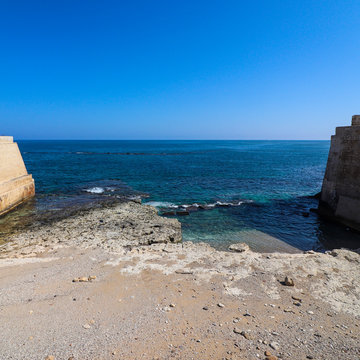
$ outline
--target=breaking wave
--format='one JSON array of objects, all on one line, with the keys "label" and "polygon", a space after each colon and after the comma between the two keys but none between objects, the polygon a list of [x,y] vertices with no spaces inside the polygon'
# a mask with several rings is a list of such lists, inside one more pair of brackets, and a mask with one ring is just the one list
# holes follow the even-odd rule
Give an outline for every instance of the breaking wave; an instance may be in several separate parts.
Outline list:
[{"label": "breaking wave", "polygon": [[145,203],[146,205],[150,205],[157,208],[171,208],[175,209],[180,207],[181,206],[168,202],[154,201],[150,201]]},{"label": "breaking wave", "polygon": [[252,203],[252,200],[238,200],[234,201],[218,201],[210,203],[202,203],[182,204],[178,205],[170,202],[154,201],[150,201],[145,203],[146,205],[150,205],[155,207],[161,210],[170,209],[187,210],[194,211],[202,209],[204,210],[211,209],[219,207],[233,207],[240,206],[245,203]]},{"label": "breaking wave", "polygon": [[105,192],[105,189],[101,187],[92,187],[94,188],[84,189],[83,190],[83,191],[95,194],[101,194]]}]

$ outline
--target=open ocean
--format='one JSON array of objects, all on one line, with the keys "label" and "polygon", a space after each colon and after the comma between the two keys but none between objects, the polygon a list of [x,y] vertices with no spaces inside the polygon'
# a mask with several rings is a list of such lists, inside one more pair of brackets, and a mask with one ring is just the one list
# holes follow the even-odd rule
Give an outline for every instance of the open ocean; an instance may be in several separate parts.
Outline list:
[{"label": "open ocean", "polygon": [[177,217],[182,223],[184,240],[205,241],[220,249],[226,249],[231,243],[246,242],[255,250],[262,251],[286,250],[286,244],[302,250],[314,249],[321,250],[342,246],[349,247],[359,247],[360,235],[345,228],[320,219],[309,209],[317,207],[317,200],[311,197],[320,191],[330,145],[330,141],[17,141],[29,173],[33,174],[36,185],[36,198],[0,219],[0,236],[5,239],[7,233],[21,223],[34,221],[32,216],[46,216],[50,213],[62,212],[68,207],[97,206],[105,199],[142,197],[142,202],[156,206],[160,213],[189,211],[190,215]]}]

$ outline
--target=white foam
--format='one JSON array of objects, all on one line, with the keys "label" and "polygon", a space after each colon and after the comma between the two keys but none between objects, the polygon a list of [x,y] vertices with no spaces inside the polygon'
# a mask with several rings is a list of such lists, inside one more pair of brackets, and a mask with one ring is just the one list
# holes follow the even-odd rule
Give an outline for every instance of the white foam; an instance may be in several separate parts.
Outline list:
[{"label": "white foam", "polygon": [[154,201],[150,201],[145,203],[146,205],[150,205],[155,207],[158,208],[178,208],[179,206],[175,204],[168,202]]},{"label": "white foam", "polygon": [[103,188],[99,187],[95,187],[88,189],[84,189],[84,191],[91,193],[99,194],[104,193],[105,190]]}]

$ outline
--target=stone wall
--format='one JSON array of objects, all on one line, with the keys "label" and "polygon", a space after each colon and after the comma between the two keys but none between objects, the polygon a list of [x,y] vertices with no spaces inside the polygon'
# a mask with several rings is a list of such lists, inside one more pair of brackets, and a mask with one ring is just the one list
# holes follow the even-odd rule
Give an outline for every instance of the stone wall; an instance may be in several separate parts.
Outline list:
[{"label": "stone wall", "polygon": [[35,185],[31,175],[28,174],[20,152],[17,144],[13,142],[13,138],[8,136],[0,136],[0,216],[25,200],[31,197],[35,194]]},{"label": "stone wall", "polygon": [[360,230],[360,115],[354,115],[352,119],[352,126],[342,127],[336,128],[336,133],[331,139],[331,144],[326,171],[323,183],[319,207],[320,214],[328,216],[347,225],[356,229]]}]

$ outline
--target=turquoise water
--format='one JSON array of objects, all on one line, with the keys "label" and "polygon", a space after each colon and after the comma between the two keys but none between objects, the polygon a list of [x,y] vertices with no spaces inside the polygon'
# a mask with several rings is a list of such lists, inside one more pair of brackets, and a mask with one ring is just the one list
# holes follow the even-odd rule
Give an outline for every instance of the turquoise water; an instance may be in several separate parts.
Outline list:
[{"label": "turquoise water", "polygon": [[219,248],[225,248],[231,243],[241,241],[251,242],[251,236],[257,238],[257,243],[251,244],[260,250],[278,246],[271,243],[271,239],[275,238],[299,249],[320,249],[329,248],[340,242],[351,244],[358,240],[358,236],[341,227],[326,223],[309,210],[317,205],[317,201],[310,197],[320,191],[330,145],[328,141],[19,141],[18,143],[28,170],[35,177],[37,194],[32,212],[51,211],[76,204],[91,203],[105,197],[142,196],[144,202],[157,206],[160,213],[190,210],[188,216],[177,216],[183,225],[184,240],[206,241]]}]

